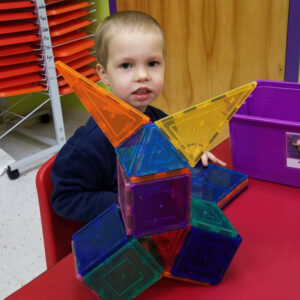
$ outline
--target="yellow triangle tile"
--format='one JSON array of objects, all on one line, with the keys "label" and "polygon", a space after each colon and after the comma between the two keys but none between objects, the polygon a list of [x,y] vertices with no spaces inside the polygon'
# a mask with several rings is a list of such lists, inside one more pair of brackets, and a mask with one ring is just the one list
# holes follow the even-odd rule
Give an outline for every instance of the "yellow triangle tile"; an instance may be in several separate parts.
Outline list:
[{"label": "yellow triangle tile", "polygon": [[171,115],[155,122],[159,128],[163,131],[170,141],[186,159],[193,168],[199,161],[204,153],[213,141],[226,125],[234,114],[251,93],[258,83],[252,82],[245,85],[227,92],[227,93],[203,102],[197,105]]},{"label": "yellow triangle tile", "polygon": [[93,117],[96,122],[110,141],[114,147],[116,147],[128,138],[142,126],[148,122],[150,118],[125,102],[104,89],[95,83],[73,69],[69,67],[60,61],[55,63],[57,68],[62,75],[86,108]]}]

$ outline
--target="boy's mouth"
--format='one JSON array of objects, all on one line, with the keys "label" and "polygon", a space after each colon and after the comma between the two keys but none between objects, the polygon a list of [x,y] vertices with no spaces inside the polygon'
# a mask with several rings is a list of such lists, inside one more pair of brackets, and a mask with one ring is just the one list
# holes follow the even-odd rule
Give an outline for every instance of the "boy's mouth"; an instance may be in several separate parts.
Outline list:
[{"label": "boy's mouth", "polygon": [[150,89],[146,88],[141,88],[137,89],[137,90],[133,92],[133,94],[138,95],[142,95],[147,94],[151,92]]},{"label": "boy's mouth", "polygon": [[134,95],[135,99],[140,101],[147,100],[149,97],[151,93],[151,90],[147,88],[143,88],[145,87],[137,89],[133,93],[133,97]]}]

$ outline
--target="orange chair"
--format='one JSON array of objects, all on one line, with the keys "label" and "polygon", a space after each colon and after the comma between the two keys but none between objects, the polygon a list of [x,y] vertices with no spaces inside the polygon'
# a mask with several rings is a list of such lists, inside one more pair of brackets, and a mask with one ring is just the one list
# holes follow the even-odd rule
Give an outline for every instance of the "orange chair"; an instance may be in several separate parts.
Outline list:
[{"label": "orange chair", "polygon": [[85,223],[68,220],[57,215],[52,209],[50,202],[50,198],[53,188],[52,182],[50,176],[51,169],[56,156],[55,155],[42,165],[38,171],[36,177],[36,185],[39,202],[43,235],[47,268],[52,266],[72,251],[71,246],[72,235],[82,227],[86,224]]}]

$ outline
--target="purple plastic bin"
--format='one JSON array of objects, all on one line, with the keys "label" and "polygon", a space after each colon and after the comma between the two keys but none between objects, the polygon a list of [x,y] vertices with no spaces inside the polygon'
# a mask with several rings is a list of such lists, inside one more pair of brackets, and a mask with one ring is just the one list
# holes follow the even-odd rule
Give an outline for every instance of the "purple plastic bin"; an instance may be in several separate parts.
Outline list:
[{"label": "purple plastic bin", "polygon": [[300,187],[300,84],[287,82],[263,81],[259,81],[256,88],[231,120],[229,126],[233,165],[235,170],[245,173],[252,177],[294,186]]}]

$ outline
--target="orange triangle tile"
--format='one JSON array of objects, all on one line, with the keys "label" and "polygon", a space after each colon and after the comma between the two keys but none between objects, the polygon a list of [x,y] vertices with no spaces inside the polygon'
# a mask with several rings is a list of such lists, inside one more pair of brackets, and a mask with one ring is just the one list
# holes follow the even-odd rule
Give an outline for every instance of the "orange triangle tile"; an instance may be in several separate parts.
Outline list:
[{"label": "orange triangle tile", "polygon": [[115,96],[81,74],[77,72],[60,61],[59,61],[54,64],[78,97],[97,123],[114,147],[116,147],[128,138],[142,126],[149,121],[149,117],[145,115],[119,98]]}]

